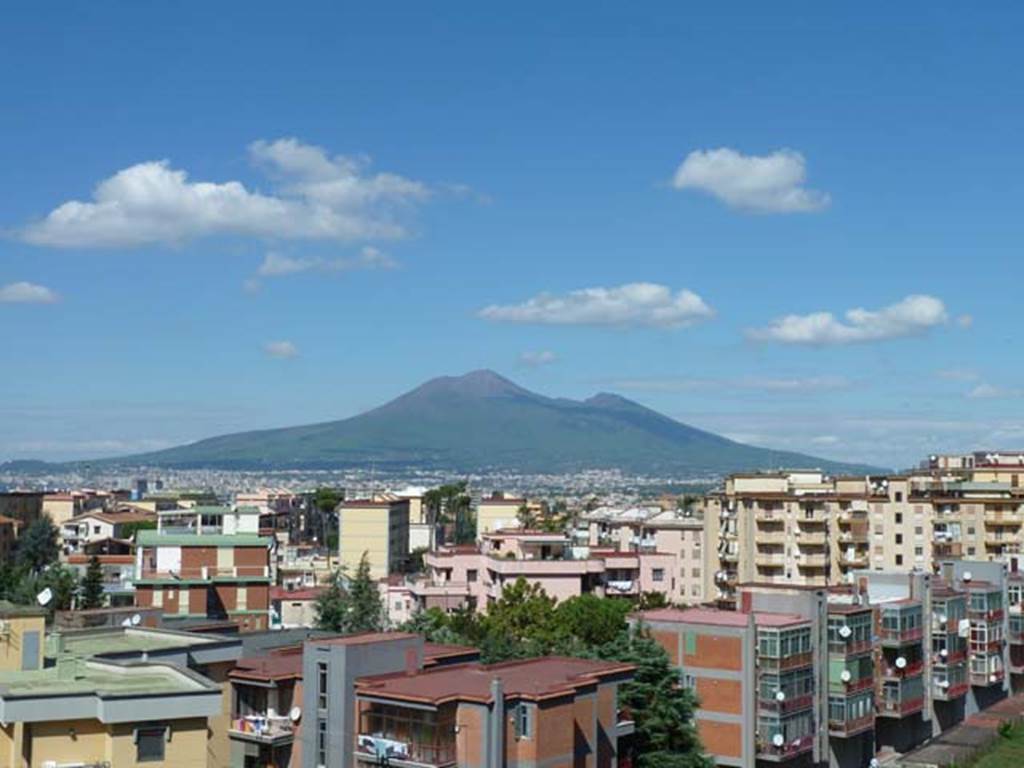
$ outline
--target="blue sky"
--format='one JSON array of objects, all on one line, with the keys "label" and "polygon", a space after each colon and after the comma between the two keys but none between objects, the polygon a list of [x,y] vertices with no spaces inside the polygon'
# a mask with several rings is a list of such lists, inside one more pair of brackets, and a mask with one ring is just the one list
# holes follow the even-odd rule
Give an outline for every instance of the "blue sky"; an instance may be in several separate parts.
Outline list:
[{"label": "blue sky", "polygon": [[681,419],[749,442],[886,465],[906,465],[933,451],[1024,445],[1017,305],[1024,182],[1021,34],[1024,9],[1017,3],[683,4],[520,3],[500,10],[478,4],[301,4],[122,3],[9,8],[0,60],[4,139],[0,144],[0,339],[9,374],[0,379],[0,457],[63,458],[123,453],[243,429],[352,416],[433,376],[488,367],[544,394],[579,397],[614,390]]}]

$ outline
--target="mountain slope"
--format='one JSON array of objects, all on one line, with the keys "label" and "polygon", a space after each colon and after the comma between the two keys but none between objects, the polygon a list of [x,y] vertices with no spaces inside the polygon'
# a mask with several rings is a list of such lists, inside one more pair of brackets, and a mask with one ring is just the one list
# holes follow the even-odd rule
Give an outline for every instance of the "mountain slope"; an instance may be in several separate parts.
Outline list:
[{"label": "mountain slope", "polygon": [[845,465],[803,455],[748,446],[677,422],[627,399],[603,393],[582,401],[549,398],[532,393],[490,371],[475,371],[464,376],[436,378],[376,409],[348,419],[297,427],[246,432],[211,438],[171,449],[119,459],[113,462],[172,467],[267,468],[305,468],[373,465],[431,466],[454,470],[508,469],[529,472],[563,472],[587,469],[613,469],[646,474],[681,474],[720,473],[785,466],[818,467],[832,471],[864,471],[864,467]]}]

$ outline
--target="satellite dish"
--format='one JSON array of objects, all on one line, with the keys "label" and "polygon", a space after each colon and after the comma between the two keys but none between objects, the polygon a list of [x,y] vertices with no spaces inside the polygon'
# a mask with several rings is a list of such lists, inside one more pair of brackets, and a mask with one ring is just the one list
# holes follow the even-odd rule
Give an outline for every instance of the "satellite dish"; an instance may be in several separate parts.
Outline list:
[{"label": "satellite dish", "polygon": [[944,648],[940,650],[940,656],[944,658],[948,656],[948,649]]},{"label": "satellite dish", "polygon": [[848,638],[853,633],[850,627],[846,625],[840,626],[839,632],[840,636],[844,638]]},{"label": "satellite dish", "polygon": [[131,627],[131,621],[129,618],[125,618],[121,623],[122,628],[123,627]]},{"label": "satellite dish", "polygon": [[40,606],[46,606],[53,600],[53,594],[51,589],[47,587],[37,594],[36,599]]},{"label": "satellite dish", "polygon": [[772,743],[777,747],[783,746],[784,742],[784,736],[780,733],[776,733],[772,738]]},{"label": "satellite dish", "polygon": [[869,768],[879,768],[880,764],[879,760],[876,758],[872,758],[869,763]]},{"label": "satellite dish", "polygon": [[938,618],[940,624],[946,625],[948,618],[945,614],[940,614]]},{"label": "satellite dish", "polygon": [[902,656],[895,659],[895,664],[898,669],[904,669],[907,665],[907,660]]},{"label": "satellite dish", "polygon": [[295,706],[290,709],[289,715],[289,719],[293,722],[297,722],[301,717],[301,707]]},{"label": "satellite dish", "polygon": [[961,637],[968,637],[970,634],[970,620],[965,618],[960,620],[958,626],[958,635]]},{"label": "satellite dish", "polygon": [[962,575],[962,580],[966,582],[968,582],[972,580],[972,572],[970,571],[964,571]]},{"label": "satellite dish", "polygon": [[851,680],[852,676],[850,670],[845,669],[841,672],[840,676],[843,682],[847,683]]},{"label": "satellite dish", "polygon": [[940,687],[944,689],[949,688],[950,684],[948,680],[943,680],[941,681],[940,682]]},{"label": "satellite dish", "polygon": [[141,623],[142,619],[141,614],[136,613],[131,616],[130,621],[131,626],[137,626]]},{"label": "satellite dish", "polygon": [[786,697],[785,693],[781,690],[776,692],[775,696],[776,700],[780,702],[785,701]]},{"label": "satellite dish", "polygon": [[989,678],[990,680],[990,682],[996,682],[998,678],[997,675],[993,674],[991,674]]}]

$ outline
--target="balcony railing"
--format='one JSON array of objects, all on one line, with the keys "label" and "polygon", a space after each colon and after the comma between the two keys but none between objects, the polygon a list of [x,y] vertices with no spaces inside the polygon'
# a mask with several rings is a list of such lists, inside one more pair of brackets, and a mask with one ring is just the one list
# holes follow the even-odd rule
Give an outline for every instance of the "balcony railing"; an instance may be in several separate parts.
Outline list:
[{"label": "balcony railing", "polygon": [[1000,669],[986,673],[979,673],[971,672],[969,676],[970,685],[978,687],[986,687],[999,684],[1003,681],[1005,674],[1004,670]]},{"label": "balcony railing", "polygon": [[282,716],[250,715],[233,718],[229,729],[231,735],[248,740],[264,742],[274,742],[294,738],[294,723],[287,717]]},{"label": "balcony railing", "polygon": [[917,676],[923,673],[924,665],[922,660],[907,663],[907,665],[901,668],[895,665],[884,665],[882,669],[882,676],[891,679],[903,679]]},{"label": "balcony railing", "polygon": [[883,643],[909,643],[919,641],[923,638],[923,627],[917,627],[896,629],[881,627],[879,630],[879,637]]},{"label": "balcony railing", "polygon": [[968,617],[973,621],[978,622],[991,622],[1000,621],[1004,618],[1004,613],[1003,609],[999,608],[987,610],[977,610],[968,608],[967,613]]},{"label": "balcony railing", "polygon": [[811,708],[813,705],[813,693],[800,696],[796,696],[780,700],[776,697],[759,697],[759,707],[766,711],[779,713],[783,714]]},{"label": "balcony railing", "polygon": [[759,741],[757,745],[757,754],[761,759],[776,761],[787,760],[795,756],[813,750],[814,735],[807,735],[797,739],[777,744],[770,740]]},{"label": "balcony railing", "polygon": [[933,698],[942,701],[947,701],[962,697],[966,694],[969,688],[969,684],[966,681],[958,683],[950,683],[944,686],[940,683],[933,683]]},{"label": "balcony railing", "polygon": [[394,739],[380,734],[359,734],[357,740],[357,757],[362,760],[377,761],[383,758],[406,761],[429,766],[445,766],[456,762],[456,746],[454,741],[443,743],[427,743]]},{"label": "balcony railing", "polygon": [[902,717],[922,710],[924,706],[924,697],[920,696],[913,698],[906,699],[896,698],[888,698],[883,696],[877,703],[877,712],[879,716],[894,717]]},{"label": "balcony railing", "polygon": [[214,580],[220,578],[269,578],[269,566],[239,566],[227,567],[205,566],[181,568],[177,570],[160,570],[143,566],[141,578],[150,579],[203,580],[201,581]]},{"label": "balcony railing", "polygon": [[830,735],[842,737],[849,737],[873,728],[875,719],[874,713],[870,713],[861,717],[852,719],[838,720],[829,719],[828,724],[828,728]]},{"label": "balcony railing", "polygon": [[844,691],[846,695],[851,695],[873,688],[874,684],[874,678],[869,676],[858,680],[853,680],[843,683],[844,687]]},{"label": "balcony railing", "polygon": [[763,655],[759,656],[758,663],[761,668],[765,670],[786,670],[810,666],[813,664],[813,654],[810,652],[793,654],[781,658]]}]

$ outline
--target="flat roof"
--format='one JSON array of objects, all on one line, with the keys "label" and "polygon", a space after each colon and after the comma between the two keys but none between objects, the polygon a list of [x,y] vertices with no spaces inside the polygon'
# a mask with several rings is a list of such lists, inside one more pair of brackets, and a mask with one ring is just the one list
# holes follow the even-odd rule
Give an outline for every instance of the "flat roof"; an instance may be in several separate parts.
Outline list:
[{"label": "flat roof", "polygon": [[[633,614],[643,620],[676,623],[685,623],[740,627],[747,626],[749,613],[709,608],[694,608],[684,609],[666,608],[640,612]],[[809,620],[796,614],[768,612],[753,612],[756,627],[782,627],[809,623]]]},{"label": "flat roof", "polygon": [[139,546],[213,546],[217,547],[240,546],[268,546],[273,542],[273,537],[266,537],[255,534],[166,534],[151,529],[137,532],[136,541]]},{"label": "flat roof", "polygon": [[489,665],[471,663],[429,669],[410,675],[405,673],[361,678],[356,683],[356,694],[365,696],[437,704],[453,700],[491,701],[492,682],[500,679],[505,696],[539,699],[568,694],[583,686],[592,685],[604,678],[632,673],[636,667],[628,664],[564,657],[545,657],[536,659]]},{"label": "flat roof", "polygon": [[[144,652],[181,648],[214,643],[225,639],[215,636],[171,631],[159,629],[117,627],[111,628],[63,631],[60,635],[62,653],[80,656],[94,656],[107,653]],[[54,656],[59,654],[50,653],[48,648],[47,655]]]},{"label": "flat roof", "polygon": [[117,664],[92,660],[64,658],[55,665],[40,670],[0,672],[0,698],[88,693],[93,692],[112,695],[158,695],[207,690],[210,686],[172,665],[147,663]]}]

